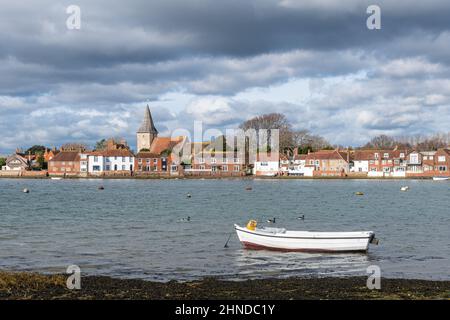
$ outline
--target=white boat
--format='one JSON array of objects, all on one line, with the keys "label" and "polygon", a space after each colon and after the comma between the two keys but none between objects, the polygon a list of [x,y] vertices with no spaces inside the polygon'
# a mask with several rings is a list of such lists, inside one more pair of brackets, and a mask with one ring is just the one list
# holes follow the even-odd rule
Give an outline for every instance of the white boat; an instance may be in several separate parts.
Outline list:
[{"label": "white boat", "polygon": [[433,180],[436,181],[445,181],[450,179],[450,177],[433,177]]},{"label": "white boat", "polygon": [[407,186],[403,186],[403,188],[402,186],[400,190],[403,191],[408,191],[409,189],[409,187]]},{"label": "white boat", "polygon": [[373,231],[350,232],[320,232],[298,231],[288,231],[283,228],[256,228],[253,230],[235,224],[234,226],[240,241],[246,249],[261,249],[281,251],[316,252],[367,252],[369,243],[379,244],[376,238]]},{"label": "white boat", "polygon": [[63,178],[61,177],[51,177],[52,180],[60,180]]}]

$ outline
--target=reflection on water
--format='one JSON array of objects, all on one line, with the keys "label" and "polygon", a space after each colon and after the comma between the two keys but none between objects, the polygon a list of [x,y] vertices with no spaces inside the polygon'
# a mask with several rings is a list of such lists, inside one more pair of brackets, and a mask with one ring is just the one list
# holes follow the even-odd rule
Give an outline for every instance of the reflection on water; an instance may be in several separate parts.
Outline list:
[{"label": "reflection on water", "polygon": [[[303,275],[307,276],[313,274],[323,276],[339,275],[342,276],[347,275],[364,274],[366,269],[369,264],[369,257],[365,254],[350,254],[346,253],[338,254],[317,254],[294,252],[279,252],[260,250],[243,250],[238,250],[239,253],[234,260],[240,276],[253,277],[257,278],[262,276],[277,275],[289,276],[294,275],[299,276]],[[255,274],[254,270],[260,270]]]},{"label": "reflection on water", "polygon": [[[84,273],[139,278],[164,281],[172,279],[188,280],[206,276],[216,276],[229,279],[240,279],[264,277],[366,275],[366,267],[373,264],[381,266],[382,276],[436,279],[450,279],[450,217],[448,213],[450,184],[427,181],[408,181],[409,192],[399,192],[405,181],[345,180],[128,180],[42,180],[0,179],[0,269],[64,272],[67,265],[78,264]],[[373,230],[381,241],[379,246],[370,246],[369,254],[318,254],[244,250],[233,232],[228,248],[223,247],[235,223],[243,225],[250,219],[256,219],[262,223],[273,216],[277,218],[276,226],[296,230],[325,231],[350,231]],[[364,197],[355,197],[354,191],[364,191]],[[98,184],[105,185],[105,190],[97,191]],[[32,191],[28,194],[21,192],[25,187]],[[182,220],[187,216],[191,217],[190,223]],[[244,190],[248,185],[252,185],[252,191]],[[192,193],[192,198],[185,197],[187,192]],[[296,219],[304,214],[305,220]]]}]

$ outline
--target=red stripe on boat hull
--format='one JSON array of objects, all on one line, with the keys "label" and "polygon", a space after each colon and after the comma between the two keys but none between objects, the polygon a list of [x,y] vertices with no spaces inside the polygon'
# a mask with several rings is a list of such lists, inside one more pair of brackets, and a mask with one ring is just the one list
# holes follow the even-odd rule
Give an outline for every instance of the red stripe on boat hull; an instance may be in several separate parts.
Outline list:
[{"label": "red stripe on boat hull", "polygon": [[272,251],[291,252],[297,252],[318,253],[338,253],[365,252],[368,250],[349,250],[343,251],[337,250],[315,249],[306,249],[302,248],[294,249],[289,249],[272,247],[264,246],[256,244],[250,242],[242,241],[241,243],[243,244],[246,249],[255,250],[268,250]]}]

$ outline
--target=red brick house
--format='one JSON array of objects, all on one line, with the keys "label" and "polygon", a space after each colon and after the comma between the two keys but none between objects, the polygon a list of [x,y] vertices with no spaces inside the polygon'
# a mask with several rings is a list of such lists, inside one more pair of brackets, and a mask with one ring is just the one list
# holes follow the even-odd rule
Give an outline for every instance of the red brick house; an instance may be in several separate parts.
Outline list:
[{"label": "red brick house", "polygon": [[161,175],[175,175],[182,174],[181,169],[181,161],[175,155],[173,152],[177,152],[173,149],[181,150],[183,145],[186,141],[187,137],[181,136],[176,138],[164,137],[155,137],[151,144],[151,146],[149,150],[140,151],[135,157],[135,173],[143,175],[156,174]]},{"label": "red brick house", "polygon": [[322,150],[315,152],[311,152],[305,157],[306,165],[310,166],[314,166],[313,176],[344,176],[348,174],[349,170],[350,154],[346,152],[337,149],[335,150]]},{"label": "red brick house", "polygon": [[49,175],[68,176],[75,176],[80,174],[80,152],[76,151],[61,151],[54,156],[48,163],[48,171]]},{"label": "red brick house", "polygon": [[398,149],[397,147],[393,149],[384,149],[374,150],[370,151],[369,166],[369,176],[405,176],[407,167],[407,156],[411,151],[407,149]]}]

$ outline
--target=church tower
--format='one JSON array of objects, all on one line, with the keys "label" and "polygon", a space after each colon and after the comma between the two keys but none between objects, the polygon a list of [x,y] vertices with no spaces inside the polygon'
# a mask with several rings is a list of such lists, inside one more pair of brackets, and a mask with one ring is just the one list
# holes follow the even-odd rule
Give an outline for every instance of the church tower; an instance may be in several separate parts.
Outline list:
[{"label": "church tower", "polygon": [[150,110],[148,105],[147,105],[144,116],[144,119],[140,127],[137,132],[137,152],[139,152],[143,149],[147,149],[150,150],[151,145],[153,141],[157,136],[158,132],[154,125]]}]

